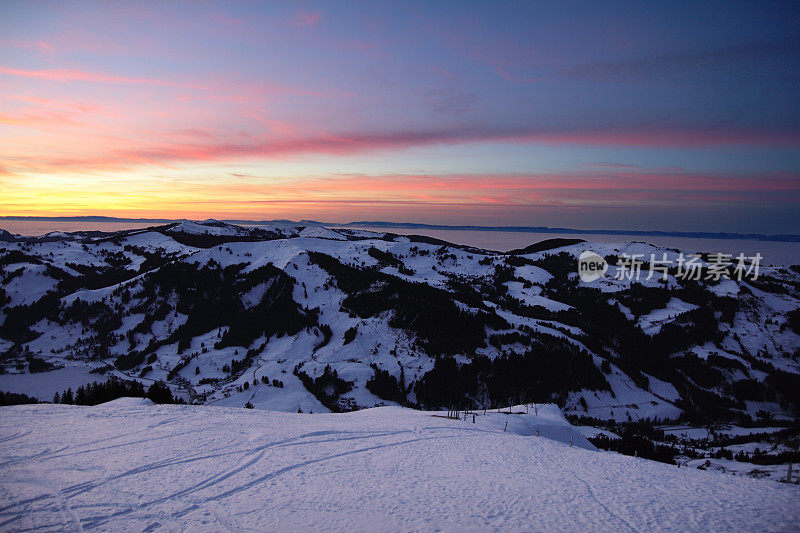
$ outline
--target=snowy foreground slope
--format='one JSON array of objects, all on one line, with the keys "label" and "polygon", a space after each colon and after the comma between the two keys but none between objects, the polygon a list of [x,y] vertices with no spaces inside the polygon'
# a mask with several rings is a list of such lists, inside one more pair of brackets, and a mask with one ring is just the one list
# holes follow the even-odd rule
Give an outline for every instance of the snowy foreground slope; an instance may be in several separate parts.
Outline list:
[{"label": "snowy foreground slope", "polygon": [[48,405],[5,407],[0,412],[0,531],[109,530],[119,531],[228,530],[380,531],[433,530],[456,531],[473,530],[614,531],[642,530],[711,531],[793,530],[800,519],[800,490],[795,486],[682,468],[591,449],[553,406],[539,406],[539,414],[479,413],[475,424],[396,407],[375,408],[346,414],[297,414],[201,406],[152,406],[141,400],[121,400],[95,407]]}]

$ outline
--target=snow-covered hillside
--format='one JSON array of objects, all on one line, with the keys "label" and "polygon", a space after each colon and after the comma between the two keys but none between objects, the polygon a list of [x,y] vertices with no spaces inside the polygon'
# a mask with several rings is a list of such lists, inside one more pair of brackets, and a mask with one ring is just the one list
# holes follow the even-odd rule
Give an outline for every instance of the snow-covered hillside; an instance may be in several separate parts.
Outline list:
[{"label": "snow-covered hillside", "polygon": [[611,266],[607,278],[591,284],[577,279],[576,258],[586,248],[612,259],[624,253],[677,257],[677,251],[640,243],[546,243],[507,254],[445,243],[433,239],[288,223],[248,228],[210,220],[100,235],[48,235],[45,239],[4,236],[0,246],[0,390],[22,392],[49,401],[55,393],[112,375],[149,383],[163,379],[188,402],[316,413],[390,404],[490,408],[522,401],[556,401],[570,414],[606,420],[679,419],[730,421],[795,418],[800,339],[789,317],[800,305],[800,276],[795,268],[763,267],[758,281],[683,282],[671,272],[666,283],[642,277],[641,283],[613,279],[618,266]]},{"label": "snow-covered hillside", "polygon": [[198,406],[155,406],[121,401],[93,407],[48,405],[0,407],[0,530],[226,531],[233,530],[330,531],[433,531],[495,530],[580,531],[783,531],[793,529],[800,519],[800,488],[793,486],[672,466],[591,449],[554,408],[540,405],[539,414],[477,414],[475,423],[397,407],[384,407],[343,414],[298,414]]}]

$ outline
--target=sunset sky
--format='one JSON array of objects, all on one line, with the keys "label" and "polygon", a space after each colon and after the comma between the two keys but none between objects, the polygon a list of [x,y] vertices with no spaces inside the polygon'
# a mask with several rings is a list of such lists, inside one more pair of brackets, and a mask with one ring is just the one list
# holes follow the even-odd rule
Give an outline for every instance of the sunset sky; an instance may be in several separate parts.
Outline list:
[{"label": "sunset sky", "polygon": [[3,2],[0,11],[0,215],[103,215],[129,217],[354,220],[381,220],[448,224],[539,225],[594,228],[800,233],[800,2],[566,2],[224,2]]}]

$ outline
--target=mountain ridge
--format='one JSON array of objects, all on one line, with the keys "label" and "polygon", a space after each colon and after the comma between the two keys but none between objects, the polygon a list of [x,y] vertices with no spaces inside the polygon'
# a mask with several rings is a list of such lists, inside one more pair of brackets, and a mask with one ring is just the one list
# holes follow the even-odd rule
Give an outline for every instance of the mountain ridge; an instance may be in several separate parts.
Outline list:
[{"label": "mountain ridge", "polygon": [[[359,227],[380,228],[417,229],[460,231],[494,231],[532,233],[559,233],[593,235],[647,236],[737,240],[755,240],[781,242],[800,242],[800,234],[773,234],[722,232],[700,232],[649,230],[605,229],[581,229],[541,226],[491,226],[469,225],[450,225],[380,221],[357,221],[345,223],[330,223],[311,220],[302,220],[298,222],[282,219],[268,220],[221,219],[220,222],[237,225],[270,225],[279,224],[312,225],[328,227],[341,227],[354,228]],[[148,218],[124,218],[88,215],[90,216],[0,216],[0,220],[31,220],[54,221],[154,223],[175,223],[186,219]]]},{"label": "mountain ridge", "polygon": [[[672,277],[665,287],[653,280],[638,284],[606,278],[594,286],[577,282],[575,256],[588,245],[605,256],[638,251],[676,255],[674,251],[639,243],[608,244],[556,241],[553,245],[506,254],[393,234],[302,226],[242,227],[214,221],[190,222],[75,239],[57,235],[41,241],[10,242],[3,250],[1,349],[7,370],[39,360],[57,366],[81,361],[88,368],[101,363],[167,382],[199,402],[247,403],[321,410],[371,406],[393,397],[404,403],[443,407],[461,397],[496,408],[504,395],[556,399],[570,412],[607,419],[679,417],[711,405],[721,417],[755,417],[759,408],[744,405],[767,391],[758,379],[797,374],[800,339],[782,315],[798,306],[797,271],[768,267],[761,281],[687,285]],[[290,374],[291,386],[258,399],[242,388],[265,375]],[[481,378],[511,370],[541,377],[528,384],[486,386]],[[792,398],[780,396],[760,401],[772,414],[784,413]],[[440,394],[440,384],[455,380],[463,390]],[[731,385],[747,382],[750,392],[731,392]],[[551,370],[556,361],[570,361],[562,371]],[[756,330],[744,324],[758,315]],[[657,359],[641,359],[641,349]]]}]

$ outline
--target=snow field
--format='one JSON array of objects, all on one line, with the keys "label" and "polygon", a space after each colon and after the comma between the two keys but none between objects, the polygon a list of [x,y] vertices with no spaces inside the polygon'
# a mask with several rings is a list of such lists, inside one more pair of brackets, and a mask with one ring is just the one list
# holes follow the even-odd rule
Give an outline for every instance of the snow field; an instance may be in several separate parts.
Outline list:
[{"label": "snow field", "polygon": [[[570,445],[563,441],[568,436],[581,436],[552,407],[540,406],[540,415],[491,413],[466,422],[395,407],[376,408],[347,414],[297,414],[200,406],[137,406],[126,400],[95,407],[48,405],[6,407],[0,410],[0,530],[141,531],[193,530],[198,531],[252,530],[271,531],[494,531],[626,531],[630,530],[693,531],[790,530],[800,518],[799,487],[662,464]],[[519,434],[538,426],[560,431],[553,439]]]}]

